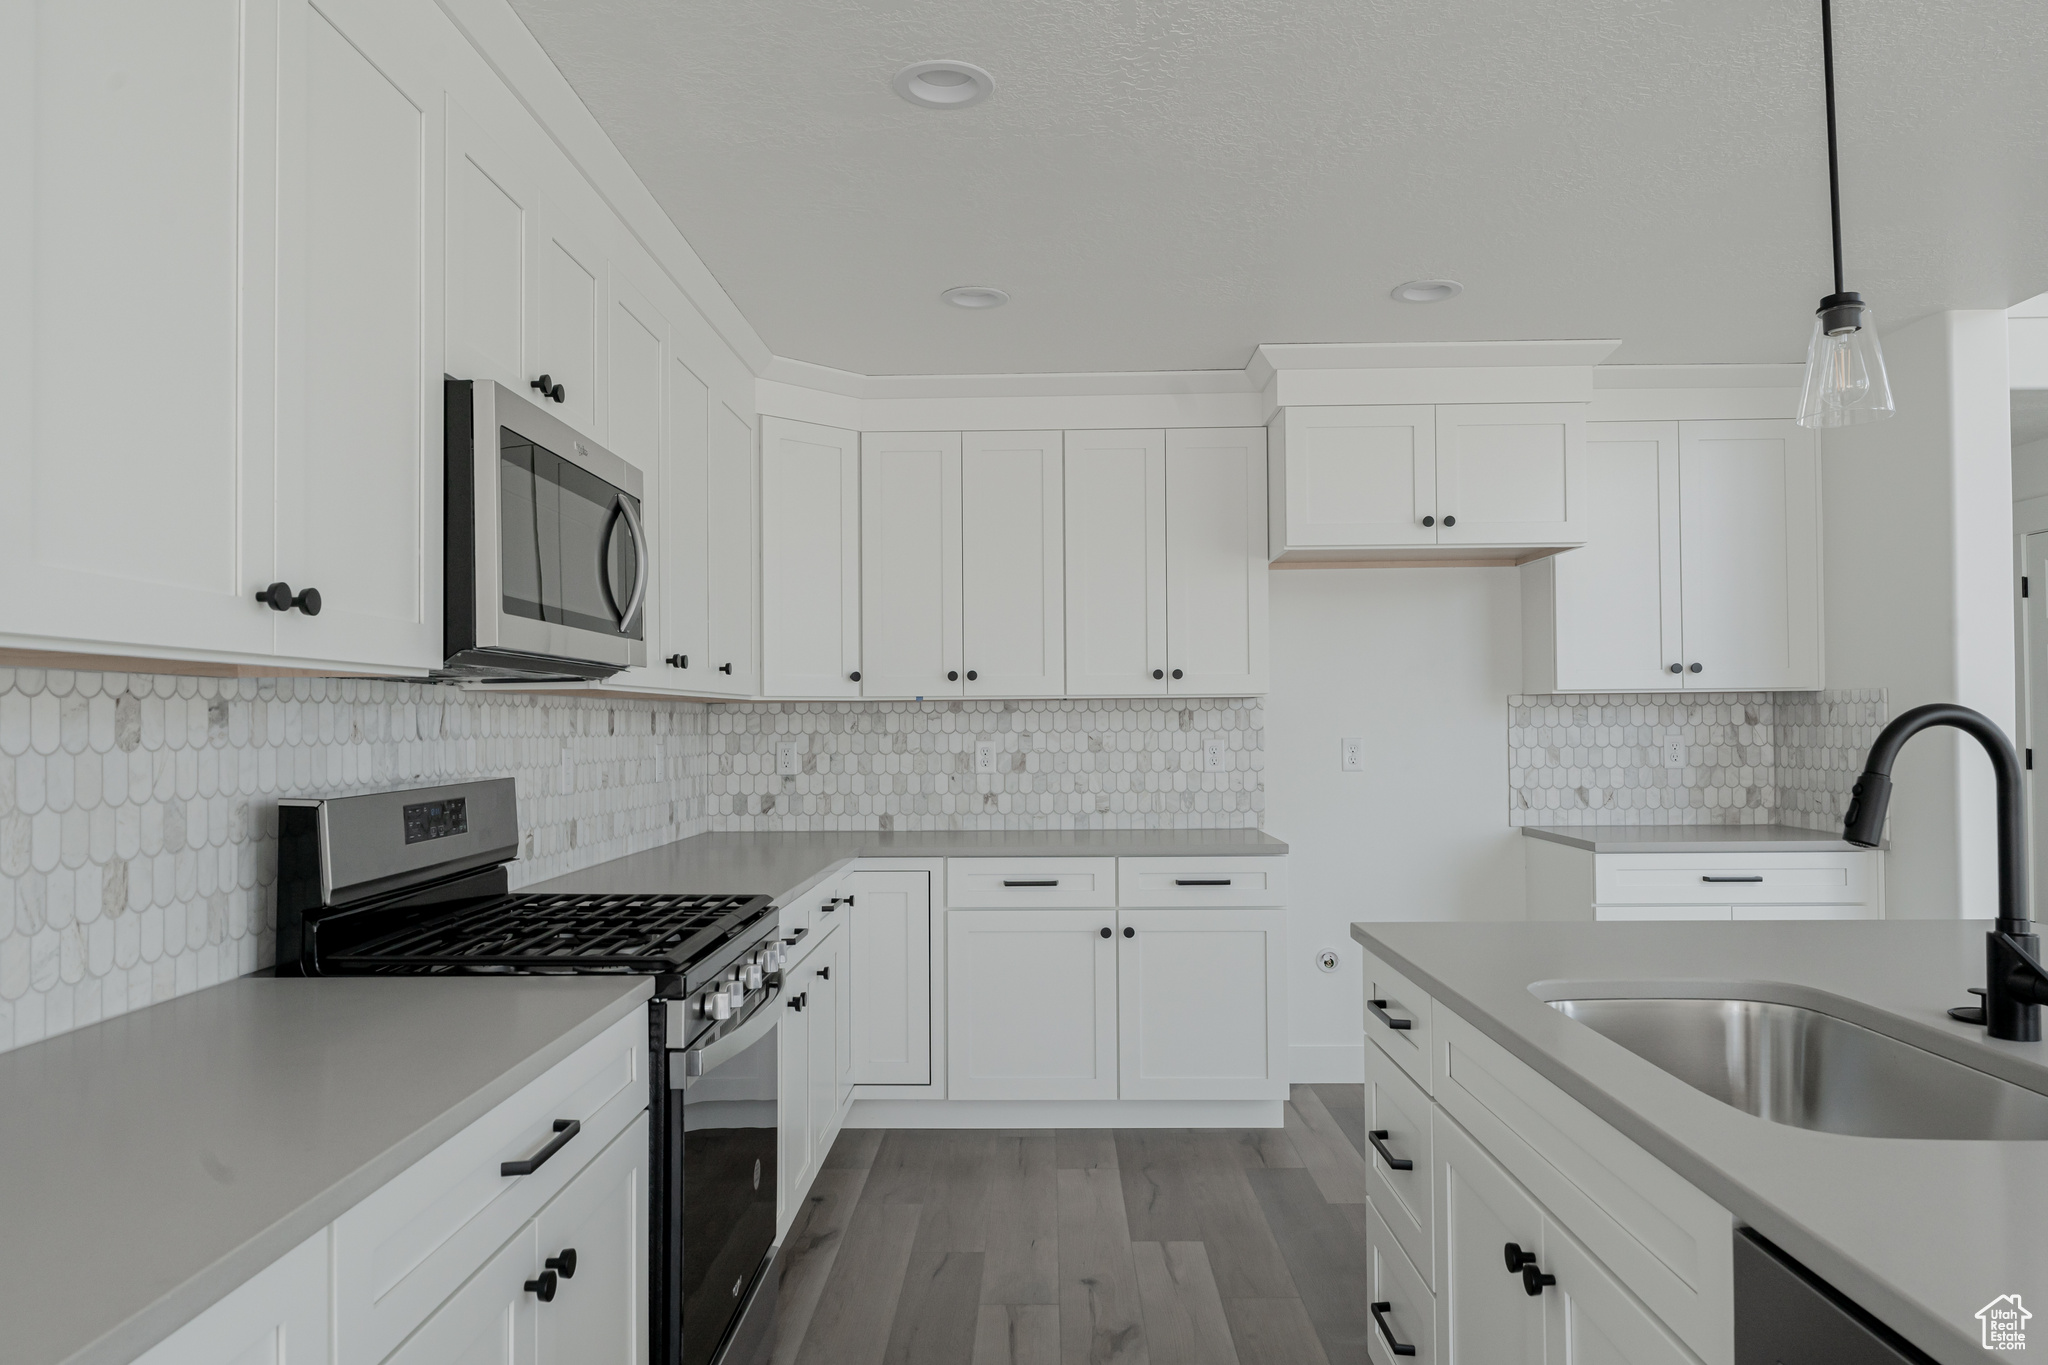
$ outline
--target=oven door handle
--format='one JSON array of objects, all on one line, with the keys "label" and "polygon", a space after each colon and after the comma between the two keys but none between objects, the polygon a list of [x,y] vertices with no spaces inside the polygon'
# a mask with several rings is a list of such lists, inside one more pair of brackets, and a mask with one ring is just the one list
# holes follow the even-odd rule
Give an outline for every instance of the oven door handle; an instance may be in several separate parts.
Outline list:
[{"label": "oven door handle", "polygon": [[775,1026],[777,1015],[768,1008],[783,992],[779,975],[762,989],[759,1001],[739,1027],[721,1036],[706,1047],[686,1049],[682,1055],[682,1088],[686,1089],[707,1073],[756,1043]]},{"label": "oven door handle", "polygon": [[633,538],[637,563],[632,594],[623,609],[618,607],[616,597],[608,580],[606,586],[608,595],[612,597],[614,609],[619,615],[619,630],[625,631],[639,611],[645,595],[651,564],[647,551],[646,536],[630,496],[620,492],[617,496],[617,509]]}]

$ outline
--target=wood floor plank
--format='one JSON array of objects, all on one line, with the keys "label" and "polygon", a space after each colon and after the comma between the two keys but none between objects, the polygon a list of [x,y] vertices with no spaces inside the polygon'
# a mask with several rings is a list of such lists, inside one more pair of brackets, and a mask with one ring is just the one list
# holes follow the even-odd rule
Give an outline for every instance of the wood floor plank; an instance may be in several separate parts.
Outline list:
[{"label": "wood floor plank", "polygon": [[1150,1365],[1120,1180],[1113,1169],[1061,1169],[1058,1173],[1059,1313],[1062,1365]]},{"label": "wood floor plank", "polygon": [[1110,1130],[1063,1129],[1056,1132],[1057,1169],[1084,1169],[1113,1168],[1117,1163],[1114,1136]]},{"label": "wood floor plank", "polygon": [[1049,1130],[1042,1136],[999,1136],[993,1152],[993,1168],[987,1196],[984,1267],[981,1297],[984,1304],[1021,1305],[1057,1305],[1059,1298],[1057,1223],[1058,1191],[1055,1138]]},{"label": "wood floor plank", "polygon": [[927,1268],[913,1251],[883,1360],[888,1365],[957,1365],[972,1354],[977,1335],[984,1253],[951,1251],[940,1254]]},{"label": "wood floor plank", "polygon": [[1133,1254],[1140,1297],[1144,1315],[1150,1365],[1240,1365],[1203,1242],[1133,1242]]},{"label": "wood floor plank", "polygon": [[1160,1129],[1119,1129],[1112,1135],[1132,1240],[1157,1242],[1201,1240],[1204,1235],[1193,1187],[1195,1168],[1201,1158],[1194,1136],[1186,1130]]},{"label": "wood floor plank", "polygon": [[867,1173],[864,1168],[823,1169],[816,1175],[804,1208],[793,1221],[787,1241],[777,1299],[775,1348],[771,1365],[793,1365],[832,1270]]},{"label": "wood floor plank", "polygon": [[935,1130],[929,1133],[927,1174],[919,1196],[922,1212],[918,1233],[905,1274],[885,1360],[890,1365],[911,1365],[915,1362],[941,1361],[951,1365],[971,1353],[982,1290],[987,1202],[995,1168],[994,1153],[1000,1139],[987,1130]]},{"label": "wood floor plank", "polygon": [[1253,1192],[1245,1180],[1244,1147],[1237,1130],[1117,1130],[1119,1170],[1133,1240],[1168,1242],[1205,1241],[1211,1265],[1224,1297],[1291,1297],[1295,1292],[1282,1257]]},{"label": "wood floor plank", "polygon": [[1304,1162],[1283,1127],[1267,1129],[1218,1130],[1217,1137],[1228,1140],[1241,1165],[1250,1168],[1264,1167],[1290,1169],[1300,1169]]},{"label": "wood floor plank", "polygon": [[922,1214],[919,1204],[876,1200],[868,1190],[857,1203],[830,1274],[795,1358],[800,1365],[880,1365],[887,1349],[905,1273]]},{"label": "wood floor plank", "polygon": [[[1285,1258],[1300,1299],[1331,1365],[1366,1365],[1366,1342],[1372,1329],[1364,1294],[1368,1274],[1366,1245],[1362,1230],[1365,1205],[1327,1203],[1311,1174],[1305,1170],[1253,1170],[1246,1174]],[[1346,1215],[1355,1211],[1359,1216],[1355,1222]]]},{"label": "wood floor plank", "polygon": [[1060,1365],[1059,1311],[1056,1305],[1042,1304],[1011,1305],[983,1304],[979,1313],[972,1365]]},{"label": "wood floor plank", "polygon": [[842,1129],[835,1142],[820,1165],[820,1170],[839,1169],[859,1169],[864,1171],[870,1168],[886,1130],[878,1129]]},{"label": "wood floor plank", "polygon": [[1310,1087],[1322,1101],[1325,1108],[1354,1147],[1369,1164],[1370,1158],[1365,1137],[1364,1088],[1363,1084],[1319,1083]]},{"label": "wood floor plank", "polygon": [[1296,1086],[1285,1107],[1286,1129],[1304,1165],[1329,1203],[1362,1203],[1366,1201],[1367,1162],[1335,1122],[1313,1087]]},{"label": "wood floor plank", "polygon": [[863,1199],[886,1203],[921,1203],[928,1184],[932,1162],[940,1143],[943,1130],[907,1130],[893,1129],[884,1131],[872,1160]]},{"label": "wood floor plank", "polygon": [[1222,1306],[1229,1322],[1240,1365],[1330,1365],[1299,1299],[1225,1299]]},{"label": "wood floor plank", "polygon": [[1248,1170],[1219,1155],[1196,1166],[1189,1192],[1220,1293],[1227,1298],[1260,1299],[1294,1297],[1297,1292],[1275,1238],[1247,1178]]}]

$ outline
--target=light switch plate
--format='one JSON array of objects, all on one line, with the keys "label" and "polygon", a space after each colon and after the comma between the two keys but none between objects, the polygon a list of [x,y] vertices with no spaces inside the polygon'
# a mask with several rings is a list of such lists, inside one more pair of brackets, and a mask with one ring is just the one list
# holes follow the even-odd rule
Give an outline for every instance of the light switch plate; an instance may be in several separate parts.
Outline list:
[{"label": "light switch plate", "polygon": [[974,755],[974,770],[976,774],[994,774],[996,770],[996,747],[994,741],[978,741],[975,746]]},{"label": "light switch plate", "polygon": [[1227,742],[1219,738],[1209,738],[1204,742],[1204,771],[1214,773],[1227,772]]},{"label": "light switch plate", "polygon": [[798,774],[798,743],[794,740],[778,741],[776,748],[777,758],[777,772],[779,776],[794,776]]},{"label": "light switch plate", "polygon": [[1362,772],[1364,766],[1363,737],[1346,737],[1340,741],[1341,747],[1341,770],[1347,772]]},{"label": "light switch plate", "polygon": [[1683,769],[1686,765],[1686,745],[1682,739],[1673,737],[1664,740],[1663,753],[1664,766],[1668,769]]}]

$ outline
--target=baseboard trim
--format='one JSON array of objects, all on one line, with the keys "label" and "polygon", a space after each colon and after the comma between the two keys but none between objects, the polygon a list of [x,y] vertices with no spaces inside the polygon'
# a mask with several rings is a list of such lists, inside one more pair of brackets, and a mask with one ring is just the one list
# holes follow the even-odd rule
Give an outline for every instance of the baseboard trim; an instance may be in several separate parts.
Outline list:
[{"label": "baseboard trim", "polygon": [[1364,1042],[1345,1045],[1291,1045],[1290,1050],[1290,1076],[1293,1083],[1362,1083],[1364,1078]]},{"label": "baseboard trim", "polygon": [[960,1129],[1144,1128],[1279,1128],[1284,1126],[1282,1100],[1243,1101],[989,1101],[856,1099],[843,1124],[845,1128]]}]

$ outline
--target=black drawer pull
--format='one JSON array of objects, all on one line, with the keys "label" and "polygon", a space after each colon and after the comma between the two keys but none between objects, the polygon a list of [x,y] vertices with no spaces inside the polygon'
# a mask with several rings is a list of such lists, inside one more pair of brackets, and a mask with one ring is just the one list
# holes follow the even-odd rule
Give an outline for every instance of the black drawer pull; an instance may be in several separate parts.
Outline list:
[{"label": "black drawer pull", "polygon": [[1057,888],[1059,884],[1058,880],[1004,880],[1002,884],[1006,888]]},{"label": "black drawer pull", "polygon": [[1396,1157],[1387,1146],[1386,1142],[1390,1135],[1389,1130],[1372,1130],[1368,1132],[1368,1140],[1391,1170],[1400,1171],[1408,1171],[1413,1169],[1413,1160]]},{"label": "black drawer pull", "polygon": [[1413,1020],[1392,1017],[1386,1010],[1386,999],[1369,999],[1367,1003],[1369,1011],[1384,1023],[1388,1028],[1396,1030],[1408,1030],[1413,1028]]},{"label": "black drawer pull", "polygon": [[1370,1308],[1375,1324],[1382,1335],[1390,1351],[1396,1356],[1413,1356],[1418,1352],[1414,1344],[1398,1342],[1386,1318],[1392,1307],[1390,1301],[1371,1302]]},{"label": "black drawer pull", "polygon": [[1175,885],[1179,887],[1226,887],[1233,884],[1233,880],[1229,878],[1220,879],[1176,879]]},{"label": "black drawer pull", "polygon": [[1705,883],[1761,883],[1765,878],[1761,875],[1702,875],[1701,880]]},{"label": "black drawer pull", "polygon": [[[521,1176],[531,1174],[538,1170],[580,1132],[580,1120],[566,1119],[556,1119],[553,1124],[554,1137],[534,1156],[522,1160],[501,1162],[501,1176]],[[543,1301],[552,1296],[551,1289],[549,1294],[543,1297]]]}]

